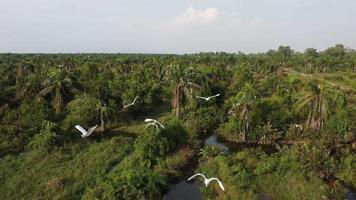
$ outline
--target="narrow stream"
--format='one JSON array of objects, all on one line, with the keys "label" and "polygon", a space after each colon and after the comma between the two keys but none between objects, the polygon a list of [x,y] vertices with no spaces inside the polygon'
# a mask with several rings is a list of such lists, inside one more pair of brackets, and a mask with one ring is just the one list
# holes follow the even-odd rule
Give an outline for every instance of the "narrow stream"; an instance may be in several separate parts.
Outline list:
[{"label": "narrow stream", "polygon": [[[163,197],[164,200],[200,200],[201,198],[200,187],[204,185],[200,181],[188,182],[186,180],[182,180],[182,181],[174,185],[172,185],[170,189]],[[217,134],[213,134],[204,140],[204,146],[208,146],[213,145],[219,148],[222,152],[227,153],[234,152],[242,150],[246,148],[254,148],[258,147],[268,154],[270,154],[277,151],[273,145],[266,145],[246,144],[224,141],[220,141]],[[350,189],[346,194],[345,199],[348,200],[356,200],[356,193]]]},{"label": "narrow stream", "polygon": [[356,192],[351,190],[351,188],[346,194],[346,200],[356,200]]},{"label": "narrow stream", "polygon": [[[170,187],[172,188],[168,191],[168,193],[162,198],[165,200],[200,200],[201,198],[200,187],[203,185],[198,181],[187,182],[186,180],[182,180],[182,181]],[[229,151],[229,147],[227,146],[222,142],[218,141],[218,138],[216,134],[212,134],[211,136],[204,140],[204,146],[207,146],[212,145],[216,146],[222,151],[226,153],[230,152]]]}]

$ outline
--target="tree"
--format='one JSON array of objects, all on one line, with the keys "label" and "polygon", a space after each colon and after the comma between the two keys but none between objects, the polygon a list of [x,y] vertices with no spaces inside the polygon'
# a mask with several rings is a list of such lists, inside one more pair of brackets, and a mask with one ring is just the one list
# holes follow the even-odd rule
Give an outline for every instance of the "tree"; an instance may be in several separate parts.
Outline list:
[{"label": "tree", "polygon": [[308,70],[311,70],[313,66],[314,68],[316,63],[316,59],[317,59],[319,55],[316,49],[312,48],[307,48],[304,53],[303,55],[304,61],[303,59],[304,63],[304,66],[308,68]]},{"label": "tree", "polygon": [[25,82],[26,76],[31,73],[32,69],[32,65],[31,65],[27,62],[25,63],[19,63],[16,68],[16,79],[15,86],[16,90],[15,95],[16,99],[18,99],[22,97],[22,87],[24,86]]},{"label": "tree", "polygon": [[105,119],[108,120],[108,115],[111,110],[110,107],[108,107],[106,103],[100,102],[96,105],[96,109],[99,115],[100,119],[100,131],[104,132],[105,130]]},{"label": "tree", "polygon": [[58,114],[61,112],[64,105],[64,99],[63,95],[64,95],[69,92],[70,87],[71,87],[73,82],[68,73],[64,70],[60,68],[49,68],[47,74],[48,72],[47,77],[42,84],[42,88],[43,88],[39,93],[37,97],[38,101],[42,101],[46,96],[51,95],[51,99],[53,108],[55,109],[55,113]]},{"label": "tree", "polygon": [[181,110],[183,106],[184,102],[184,95],[188,95],[188,96],[192,97],[194,90],[200,88],[200,86],[192,81],[194,80],[194,72],[195,72],[193,68],[184,68],[179,65],[170,65],[170,79],[174,85],[173,97],[172,104],[173,109],[175,110],[176,116],[179,120],[181,117]]},{"label": "tree", "polygon": [[345,98],[343,94],[339,91],[333,89],[329,87],[322,87],[321,85],[314,82],[310,82],[309,85],[309,90],[301,94],[301,98],[295,103],[295,108],[296,112],[307,112],[308,116],[306,122],[306,126],[313,129],[320,130],[323,126],[326,119],[330,113],[331,105],[337,106],[345,104]]},{"label": "tree", "polygon": [[71,101],[67,104],[66,109],[68,113],[65,118],[63,122],[63,126],[65,130],[67,130],[77,124],[79,124],[84,127],[92,127],[95,122],[96,118],[98,114],[96,105],[97,106],[99,102],[95,97],[86,94],[82,94],[84,95],[76,96],[74,100]]},{"label": "tree", "polygon": [[236,102],[233,107],[230,111],[235,115],[241,114],[240,115],[241,125],[240,129],[242,136],[242,141],[245,142],[247,141],[247,136],[249,132],[250,116],[250,112],[256,101],[257,92],[250,83],[245,83],[245,84],[241,90],[235,97],[234,99]]}]

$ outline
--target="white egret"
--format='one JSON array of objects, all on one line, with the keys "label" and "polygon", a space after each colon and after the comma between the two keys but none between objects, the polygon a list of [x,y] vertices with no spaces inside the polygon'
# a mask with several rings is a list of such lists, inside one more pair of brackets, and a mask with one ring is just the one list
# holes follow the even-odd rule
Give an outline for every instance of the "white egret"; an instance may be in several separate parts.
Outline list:
[{"label": "white egret", "polygon": [[158,131],[160,125],[161,128],[165,128],[164,125],[163,125],[158,121],[154,119],[147,118],[146,120],[145,118],[145,122],[148,123],[145,128],[146,128],[151,125],[154,125]]},{"label": "white egret", "polygon": [[213,98],[220,96],[220,93],[212,96],[207,97],[195,96],[196,98],[205,99],[203,100],[208,101]]},{"label": "white egret", "polygon": [[218,183],[220,188],[224,191],[225,191],[225,189],[222,183],[219,179],[215,178],[211,178],[207,179],[203,174],[199,173],[198,173],[194,175],[189,178],[188,181],[189,181],[197,176],[200,176],[204,178],[204,182],[206,187],[210,184],[211,181],[216,180]]},{"label": "white egret", "polygon": [[139,96],[136,96],[133,101],[132,103],[131,101],[131,103],[124,106],[123,108],[126,108],[131,106],[134,105],[138,97]]},{"label": "white egret", "polygon": [[79,125],[75,125],[75,128],[81,132],[82,133],[81,137],[83,138],[91,135],[97,127],[99,125],[95,125],[95,126],[91,128],[87,131],[82,127]]}]

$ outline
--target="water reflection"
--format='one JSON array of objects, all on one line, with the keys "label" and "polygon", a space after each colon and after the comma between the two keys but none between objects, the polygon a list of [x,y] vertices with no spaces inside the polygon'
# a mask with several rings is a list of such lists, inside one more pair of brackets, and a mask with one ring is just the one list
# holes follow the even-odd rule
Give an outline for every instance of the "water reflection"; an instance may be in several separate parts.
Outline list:
[{"label": "water reflection", "polygon": [[172,186],[168,193],[163,197],[163,200],[200,200],[201,196],[198,182],[190,183],[185,182],[187,181],[181,181],[181,182],[177,184]]},{"label": "water reflection", "polygon": [[249,148],[259,148],[268,154],[271,154],[277,151],[276,147],[273,145],[264,144],[250,143],[242,143],[232,142],[220,140],[219,139],[218,135],[214,134],[213,134],[205,140],[204,143],[205,147],[207,145],[212,145],[216,146],[222,151],[225,153],[242,151],[243,150]]},{"label": "water reflection", "polygon": [[216,134],[213,134],[204,141],[204,145],[206,146],[208,145],[212,145],[216,146],[222,151],[226,153],[230,152],[229,151],[229,148],[222,142],[218,141],[218,138]]},{"label": "water reflection", "polygon": [[346,200],[356,200],[356,192],[351,190],[349,190],[346,194]]}]

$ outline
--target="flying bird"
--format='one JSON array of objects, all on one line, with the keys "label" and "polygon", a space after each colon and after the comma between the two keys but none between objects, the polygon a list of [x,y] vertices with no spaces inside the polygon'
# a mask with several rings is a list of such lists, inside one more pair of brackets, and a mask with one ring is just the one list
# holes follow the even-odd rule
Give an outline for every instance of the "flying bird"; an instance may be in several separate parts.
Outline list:
[{"label": "flying bird", "polygon": [[220,93],[212,96],[207,97],[195,96],[196,98],[205,99],[203,100],[208,101],[213,98],[220,96]]},{"label": "flying bird", "polygon": [[218,183],[220,188],[224,191],[225,191],[225,189],[222,183],[219,179],[215,178],[211,178],[207,179],[203,174],[199,173],[198,173],[194,175],[189,178],[188,181],[189,181],[197,176],[202,176],[204,179],[205,186],[208,187],[208,185],[209,185],[211,181],[216,180]]},{"label": "flying bird", "polygon": [[82,133],[81,137],[83,138],[91,135],[97,127],[99,125],[95,125],[95,126],[91,128],[87,131],[82,127],[79,125],[75,125],[75,128],[81,132]]},{"label": "flying bird", "polygon": [[154,119],[147,118],[146,120],[145,118],[145,122],[148,123],[145,128],[146,128],[151,125],[154,125],[158,131],[160,125],[161,128],[165,128],[160,122]]},{"label": "flying bird", "polygon": [[133,101],[132,103],[131,101],[131,103],[124,106],[123,108],[126,108],[131,106],[134,105],[138,97],[139,96],[136,96]]}]

